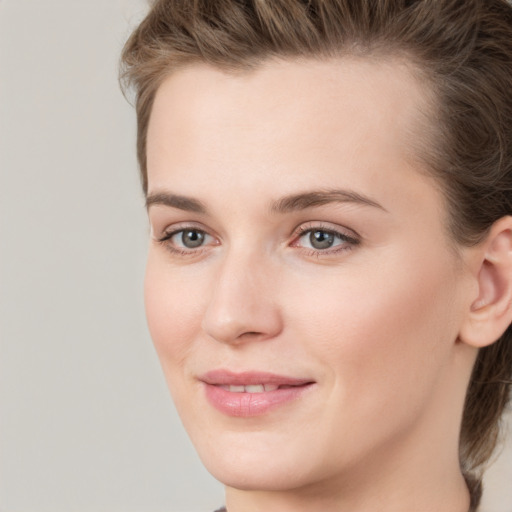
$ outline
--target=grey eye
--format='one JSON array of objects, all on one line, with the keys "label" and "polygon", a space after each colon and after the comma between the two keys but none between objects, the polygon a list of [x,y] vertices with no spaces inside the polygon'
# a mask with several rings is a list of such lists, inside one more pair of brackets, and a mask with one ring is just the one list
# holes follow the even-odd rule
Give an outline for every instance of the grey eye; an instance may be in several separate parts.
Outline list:
[{"label": "grey eye", "polygon": [[309,237],[309,241],[312,248],[319,249],[327,249],[333,246],[335,239],[335,234],[326,231],[319,230],[310,232]]},{"label": "grey eye", "polygon": [[192,249],[199,247],[204,244],[205,240],[205,233],[201,231],[197,230],[193,230],[189,229],[190,230],[184,230],[181,232],[180,241],[183,246],[187,248]]}]

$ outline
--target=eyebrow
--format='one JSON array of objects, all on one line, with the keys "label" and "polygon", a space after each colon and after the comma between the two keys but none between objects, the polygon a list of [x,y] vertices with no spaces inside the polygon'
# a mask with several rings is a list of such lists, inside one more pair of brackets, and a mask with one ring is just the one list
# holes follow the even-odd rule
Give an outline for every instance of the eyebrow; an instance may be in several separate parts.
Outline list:
[{"label": "eyebrow", "polygon": [[387,211],[384,207],[374,200],[354,191],[339,189],[331,189],[329,190],[322,190],[296,194],[284,197],[273,203],[271,207],[272,211],[278,213],[286,213],[338,202],[345,203],[354,203],[374,207],[382,210]]},{"label": "eyebrow", "polygon": [[146,197],[145,205],[147,210],[152,205],[162,205],[196,213],[206,214],[207,210],[206,206],[201,201],[188,197],[165,192],[157,192]]},{"label": "eyebrow", "polygon": [[[332,203],[354,203],[372,207],[387,211],[384,207],[374,200],[354,191],[338,189],[313,191],[295,194],[284,197],[271,203],[270,211],[274,213],[287,213],[320,206]],[[153,205],[162,205],[186,211],[203,214],[209,213],[206,207],[201,201],[190,197],[174,194],[167,192],[157,192],[147,196],[146,201],[146,209]]]}]

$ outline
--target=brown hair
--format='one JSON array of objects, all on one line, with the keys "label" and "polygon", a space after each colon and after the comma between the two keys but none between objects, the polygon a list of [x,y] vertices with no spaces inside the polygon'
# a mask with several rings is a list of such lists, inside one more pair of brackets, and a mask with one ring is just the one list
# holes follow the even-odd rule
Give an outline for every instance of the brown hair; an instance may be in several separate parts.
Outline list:
[{"label": "brown hair", "polygon": [[[189,62],[205,62],[229,71],[247,70],[272,57],[330,57],[345,53],[403,55],[427,78],[436,99],[436,106],[430,114],[436,134],[428,145],[426,158],[430,171],[442,185],[450,215],[450,231],[455,242],[466,245],[475,244],[483,238],[492,224],[501,217],[512,214],[512,6],[505,0],[157,0],[148,15],[130,37],[123,51],[121,77],[126,85],[135,86],[138,124],[138,155],[144,191],[147,192],[146,135],[153,101],[159,85],[176,68]],[[512,370],[512,331],[510,327],[495,344],[480,350],[468,389],[461,428],[460,461],[472,494],[472,508],[476,508],[480,498],[480,480],[483,467],[490,457],[498,440],[500,419],[508,401]]]}]

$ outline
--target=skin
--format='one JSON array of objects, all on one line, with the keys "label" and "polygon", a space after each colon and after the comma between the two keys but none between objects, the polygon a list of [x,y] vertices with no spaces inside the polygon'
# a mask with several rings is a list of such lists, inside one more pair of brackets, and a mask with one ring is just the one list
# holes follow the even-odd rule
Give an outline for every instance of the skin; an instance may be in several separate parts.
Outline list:
[{"label": "skin", "polygon": [[[174,400],[186,428],[208,471],[225,484],[228,512],[275,511],[433,511],[467,512],[470,500],[458,464],[458,436],[465,391],[477,350],[459,336],[480,293],[474,276],[482,254],[454,246],[446,231],[446,209],[438,186],[423,171],[410,149],[422,134],[422,113],[428,110],[427,94],[405,63],[345,58],[333,61],[269,61],[253,71],[234,75],[198,63],[177,71],[160,86],[155,102],[148,132],[148,205],[151,233],[145,288],[148,325]],[[254,419],[223,415],[206,401],[200,375],[218,368],[236,371],[258,370],[313,380],[316,384],[300,398]],[[369,203],[351,199],[279,211],[276,207],[282,198],[307,192],[343,189],[369,199]],[[307,229],[341,233],[327,250],[313,247]],[[180,229],[204,232],[204,244],[192,249],[184,247]],[[192,211],[198,204],[163,200],[169,193],[199,201],[206,211]]]}]

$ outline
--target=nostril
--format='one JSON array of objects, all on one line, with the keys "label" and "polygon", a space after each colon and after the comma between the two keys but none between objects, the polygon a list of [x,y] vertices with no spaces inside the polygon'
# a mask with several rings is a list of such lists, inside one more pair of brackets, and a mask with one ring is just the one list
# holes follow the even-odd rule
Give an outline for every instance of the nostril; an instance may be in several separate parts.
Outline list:
[{"label": "nostril", "polygon": [[258,294],[248,293],[244,290],[238,290],[242,283],[237,283],[235,288],[231,280],[227,279],[219,283],[208,304],[202,320],[202,328],[206,334],[217,341],[236,345],[246,342],[262,341],[274,337],[282,330],[282,319],[279,309],[271,300],[262,300]]},{"label": "nostril", "polygon": [[253,331],[249,331],[241,333],[238,337],[237,337],[239,341],[248,341],[257,340],[260,338],[265,338],[265,334],[263,332]]}]

